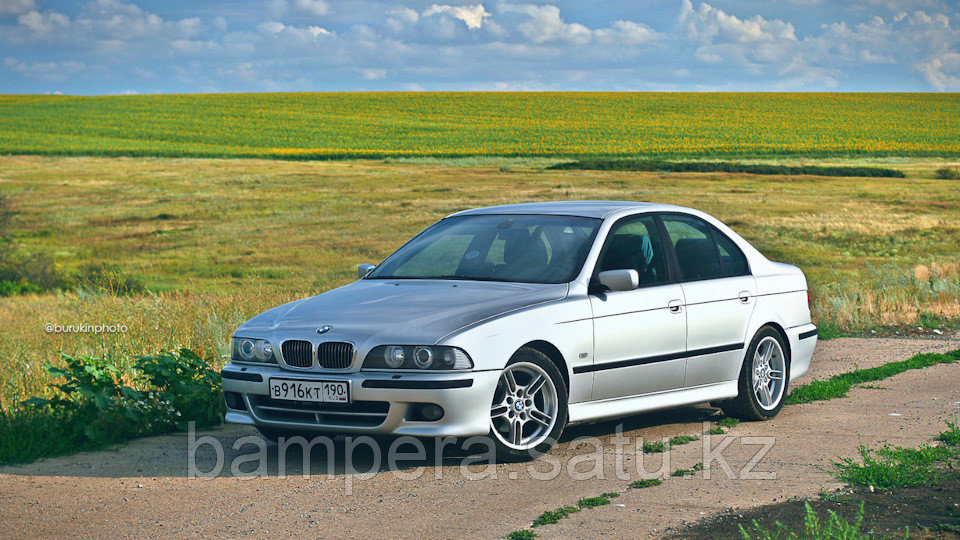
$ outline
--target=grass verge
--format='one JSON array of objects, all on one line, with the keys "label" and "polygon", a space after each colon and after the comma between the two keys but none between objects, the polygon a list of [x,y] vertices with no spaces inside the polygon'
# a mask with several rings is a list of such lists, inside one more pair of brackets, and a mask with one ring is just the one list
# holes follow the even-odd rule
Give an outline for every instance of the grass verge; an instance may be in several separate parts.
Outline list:
[{"label": "grass verge", "polygon": [[[585,508],[591,508],[610,504],[612,499],[618,497],[620,493],[608,492],[598,496],[582,498],[577,502],[576,506],[567,506],[552,510],[545,511],[532,522],[532,528],[554,524]],[[535,538],[537,534],[533,531],[528,529],[521,529],[510,533],[507,538],[516,539]]]},{"label": "grass verge", "polygon": [[697,472],[703,470],[704,466],[703,463],[697,463],[690,469],[678,469],[672,472],[671,476],[677,477],[681,477],[695,474]]},{"label": "grass verge", "polygon": [[938,446],[925,445],[915,449],[909,448],[887,446],[874,450],[861,446],[858,450],[862,464],[847,457],[834,463],[837,478],[849,484],[885,489],[922,486],[934,483],[943,473],[944,464],[953,470],[951,460],[960,456],[960,429],[956,424],[947,422],[948,429],[937,435],[936,440],[946,443]]},{"label": "grass verge", "polygon": [[880,366],[866,369],[859,369],[839,374],[824,380],[815,380],[807,384],[794,388],[787,397],[786,404],[798,404],[844,397],[854,385],[885,379],[912,369],[920,369],[940,364],[957,362],[960,358],[960,349],[943,354],[939,353],[921,353],[907,360],[888,363]]},{"label": "grass verge", "polygon": [[913,449],[887,446],[876,450],[860,449],[862,464],[848,459],[835,462],[835,476],[849,484],[845,488],[808,500],[793,499],[742,511],[726,512],[668,534],[667,538],[731,538],[737,536],[745,539],[848,540],[871,538],[953,538],[948,533],[960,533],[960,509],[956,502],[960,496],[960,479],[954,459],[960,457],[960,427],[947,421],[947,429],[935,437],[942,445],[926,445]]},{"label": "grass verge", "polygon": [[861,504],[857,514],[852,520],[846,520],[833,511],[828,509],[826,520],[821,520],[809,503],[805,503],[804,527],[802,532],[798,532],[780,521],[775,521],[773,529],[764,528],[754,519],[749,529],[740,525],[740,535],[746,540],[755,539],[764,540],[853,540],[874,538],[872,534],[863,533],[861,530],[864,518],[863,504]]},{"label": "grass verge", "polygon": [[929,484],[940,474],[938,465],[958,455],[957,450],[951,447],[926,445],[915,449],[909,448],[885,446],[874,451],[861,445],[858,450],[862,464],[847,457],[834,463],[837,478],[847,483],[883,489],[903,487],[912,487]]},{"label": "grass verge", "polygon": [[719,172],[766,175],[809,175],[843,177],[881,177],[904,178],[905,174],[901,171],[893,169],[874,167],[830,166],[798,166],[763,164],[749,164],[733,162],[719,162],[646,160],[592,159],[555,164],[546,168],[550,170],[582,170],[627,171],[690,172]]},{"label": "grass verge", "polygon": [[655,478],[645,479],[634,481],[628,486],[633,489],[640,489],[659,486],[663,483],[661,479]]},{"label": "grass verge", "polygon": [[669,445],[666,441],[660,441],[644,442],[642,447],[643,453],[647,454],[654,453],[661,453],[669,449]]}]

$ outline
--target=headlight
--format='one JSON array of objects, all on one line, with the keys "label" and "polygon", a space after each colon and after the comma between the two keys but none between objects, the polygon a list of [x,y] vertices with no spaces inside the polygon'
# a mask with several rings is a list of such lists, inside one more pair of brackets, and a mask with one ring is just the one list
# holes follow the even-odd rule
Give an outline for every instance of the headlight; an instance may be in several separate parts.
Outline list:
[{"label": "headlight", "polygon": [[385,348],[384,361],[387,367],[397,369],[403,365],[406,356],[402,346],[390,346]]},{"label": "headlight", "polygon": [[258,360],[263,361],[269,361],[273,359],[273,352],[272,345],[268,341],[264,340],[258,340],[256,344],[255,351],[255,355]]},{"label": "headlight", "polygon": [[233,351],[231,361],[250,362],[264,362],[277,363],[272,346],[269,341],[260,339],[233,337]]},{"label": "headlight", "polygon": [[363,369],[408,369],[431,370],[465,370],[472,369],[474,365],[468,354],[460,348],[441,346],[383,345],[374,348],[367,355],[363,364]]}]

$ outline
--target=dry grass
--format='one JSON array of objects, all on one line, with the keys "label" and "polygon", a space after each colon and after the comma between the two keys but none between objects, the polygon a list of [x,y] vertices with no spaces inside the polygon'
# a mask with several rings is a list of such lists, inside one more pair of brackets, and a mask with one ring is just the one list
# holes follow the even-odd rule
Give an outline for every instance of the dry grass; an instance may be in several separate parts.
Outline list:
[{"label": "dry grass", "polygon": [[[619,199],[674,203],[702,209],[725,221],[771,258],[799,265],[809,276],[817,321],[855,329],[928,320],[931,316],[960,317],[960,195],[954,182],[931,178],[938,164],[930,160],[885,162],[927,175],[905,179],[817,178],[685,173],[543,171],[544,160],[425,160],[322,162],[132,158],[49,158],[0,156],[0,190],[12,199],[17,210],[14,239],[28,250],[48,252],[65,272],[91,262],[118,261],[126,272],[142,279],[153,293],[135,297],[92,297],[73,293],[0,299],[0,398],[5,404],[39,392],[41,363],[58,359],[58,351],[74,354],[109,354],[122,359],[182,345],[223,354],[226,340],[237,324],[263,309],[350,282],[358,263],[379,261],[411,235],[442,216],[466,208],[511,202],[568,199]],[[47,324],[120,323],[128,326],[127,334],[48,334],[43,327]]]}]

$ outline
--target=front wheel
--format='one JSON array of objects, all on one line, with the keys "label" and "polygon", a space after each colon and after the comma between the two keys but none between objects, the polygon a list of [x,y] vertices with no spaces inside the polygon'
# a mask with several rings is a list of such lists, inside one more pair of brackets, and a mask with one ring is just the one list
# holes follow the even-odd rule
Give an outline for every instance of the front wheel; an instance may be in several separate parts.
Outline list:
[{"label": "front wheel", "polygon": [[780,333],[771,327],[765,326],[756,334],[747,351],[738,384],[739,394],[737,398],[723,402],[720,406],[726,415],[746,420],[765,420],[775,417],[783,407],[789,382],[789,368],[790,362],[786,346]]},{"label": "front wheel", "polygon": [[516,461],[529,460],[540,454],[547,453],[558,440],[567,421],[567,390],[562,376],[556,365],[543,353],[534,349],[522,348],[514,356],[502,372],[495,391],[490,411],[491,423],[491,437],[495,445],[498,458],[504,461]]}]

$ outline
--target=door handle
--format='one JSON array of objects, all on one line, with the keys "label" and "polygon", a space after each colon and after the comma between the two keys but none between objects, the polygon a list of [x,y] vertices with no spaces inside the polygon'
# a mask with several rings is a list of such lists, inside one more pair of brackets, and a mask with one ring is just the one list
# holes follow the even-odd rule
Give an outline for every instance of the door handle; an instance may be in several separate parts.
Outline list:
[{"label": "door handle", "polygon": [[682,308],[682,304],[680,300],[673,300],[668,303],[668,308],[671,313],[680,313]]},{"label": "door handle", "polygon": [[749,303],[751,295],[750,291],[741,291],[738,295],[740,302],[745,304]]}]

